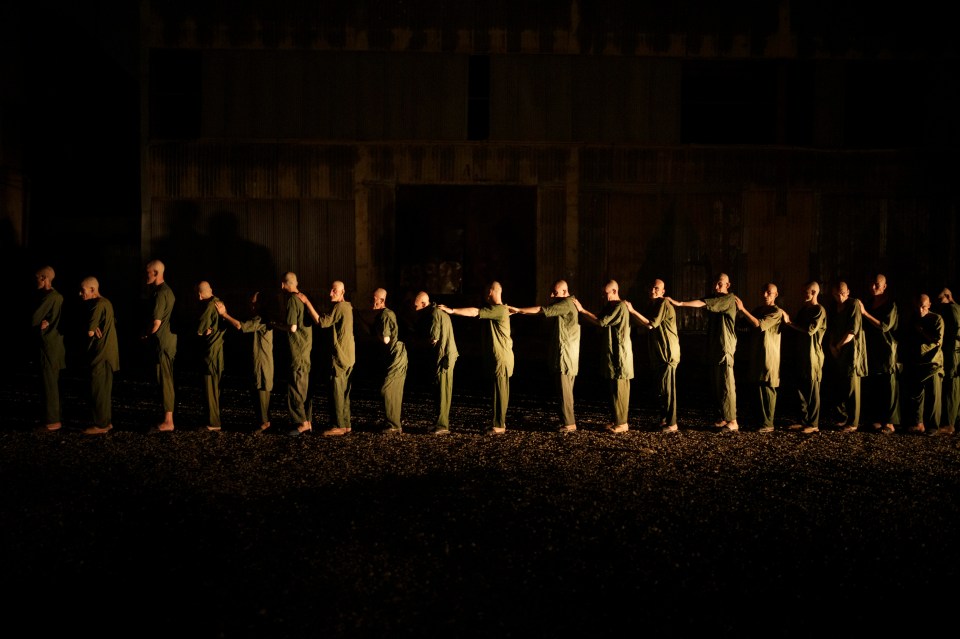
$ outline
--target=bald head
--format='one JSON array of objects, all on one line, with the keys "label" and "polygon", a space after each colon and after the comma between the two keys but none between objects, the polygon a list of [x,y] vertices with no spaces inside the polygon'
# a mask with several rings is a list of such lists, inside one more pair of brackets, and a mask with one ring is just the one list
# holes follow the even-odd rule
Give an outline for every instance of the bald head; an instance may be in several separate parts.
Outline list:
[{"label": "bald head", "polygon": [[38,289],[50,290],[55,276],[54,269],[48,265],[37,270],[35,274],[35,281],[36,279]]},{"label": "bald head", "polygon": [[159,260],[152,260],[146,264],[146,274],[147,284],[158,285],[164,283],[164,278],[165,266],[163,262]]},{"label": "bald head", "polygon": [[212,286],[206,281],[201,281],[197,286],[197,292],[200,300],[210,299],[213,295]]},{"label": "bald head", "polygon": [[281,287],[284,291],[291,292],[297,292],[298,288],[298,281],[296,273],[289,271],[283,274],[281,282]]},{"label": "bald head", "polygon": [[874,296],[878,296],[883,295],[887,288],[887,278],[882,274],[877,274],[873,279],[870,285],[871,291]]},{"label": "bald head", "polygon": [[730,284],[731,284],[729,276],[725,273],[719,273],[716,279],[714,286],[717,293],[721,294],[725,294],[729,292]]},{"label": "bald head", "polygon": [[414,300],[414,309],[419,310],[426,307],[430,305],[430,299],[428,294],[424,291],[420,291],[416,296]]},{"label": "bald head", "polygon": [[952,292],[947,288],[943,288],[938,295],[938,301],[941,303],[953,303],[954,301],[952,296]]},{"label": "bald head", "polygon": [[606,296],[607,301],[614,301],[619,300],[619,286],[616,280],[610,279],[604,287],[604,292]]},{"label": "bald head", "polygon": [[916,307],[919,314],[922,317],[926,315],[930,312],[931,302],[930,297],[925,294],[919,294],[915,299]]},{"label": "bald head", "polygon": [[488,287],[487,296],[488,301],[493,304],[502,304],[502,295],[503,289],[501,284],[497,281],[492,281]]},{"label": "bald head", "polygon": [[80,285],[80,290],[82,299],[86,300],[98,298],[100,296],[99,291],[99,281],[94,277],[88,277],[83,279]]},{"label": "bald head", "polygon": [[551,293],[551,297],[558,298],[569,297],[569,290],[568,285],[566,281],[561,279],[556,281],[553,286],[553,289]]},{"label": "bald head", "polygon": [[[332,302],[339,302],[344,301],[345,289],[344,283],[341,281],[333,281],[331,285],[330,298]],[[385,297],[385,291],[384,293],[384,299]]]},{"label": "bald head", "polygon": [[651,284],[650,292],[649,295],[651,299],[656,299],[663,298],[665,293],[665,284],[663,280],[659,279],[655,279]]},{"label": "bald head", "polygon": [[810,281],[805,284],[802,289],[804,296],[805,302],[816,304],[820,293],[820,284],[816,281]]},{"label": "bald head", "polygon": [[378,288],[373,292],[372,296],[373,310],[386,308],[386,303],[387,291],[382,288]]}]

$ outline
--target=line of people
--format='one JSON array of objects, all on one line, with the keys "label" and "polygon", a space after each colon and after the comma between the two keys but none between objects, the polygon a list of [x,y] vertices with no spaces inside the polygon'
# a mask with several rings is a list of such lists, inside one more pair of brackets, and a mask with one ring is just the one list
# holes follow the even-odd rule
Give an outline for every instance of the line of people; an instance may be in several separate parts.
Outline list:
[{"label": "line of people", "polygon": [[[425,291],[413,299],[413,309],[424,321],[433,354],[436,412],[429,434],[449,434],[454,370],[459,355],[450,316],[479,319],[483,371],[491,383],[493,414],[487,433],[506,432],[511,378],[515,367],[510,316],[543,315],[550,325],[547,364],[555,388],[559,432],[575,432],[574,387],[580,364],[581,318],[599,329],[604,339],[604,377],[609,381],[609,433],[629,431],[630,388],[634,373],[633,327],[643,330],[654,377],[660,431],[678,432],[677,368],[681,360],[676,308],[699,308],[707,314],[705,359],[716,412],[715,428],[720,432],[738,432],[735,365],[739,316],[751,340],[743,379],[752,382],[759,432],[773,432],[781,373],[781,335],[789,329],[796,339],[796,381],[800,419],[787,428],[807,434],[819,432],[822,411],[821,385],[830,352],[834,383],[830,408],[835,429],[850,432],[861,429],[861,379],[869,400],[864,415],[871,431],[892,434],[901,423],[914,433],[953,434],[960,407],[960,308],[947,288],[940,292],[935,313],[928,295],[918,295],[908,327],[901,331],[897,306],[888,293],[885,275],[876,275],[871,284],[872,299],[867,303],[852,297],[845,281],[833,286],[834,312],[819,304],[820,284],[814,280],[803,285],[803,301],[794,318],[777,305],[778,287],[771,282],[762,287],[760,304],[750,311],[731,290],[730,278],[722,273],[714,280],[714,295],[683,301],[667,296],[664,280],[654,280],[640,309],[620,297],[619,285],[613,279],[604,285],[605,304],[596,315],[582,306],[563,279],[555,282],[546,305],[519,307],[504,304],[502,284],[490,282],[482,306],[454,308],[432,302]],[[230,328],[251,336],[252,388],[261,433],[271,427],[270,402],[274,379],[273,331],[285,333],[290,355],[286,402],[294,436],[313,431],[311,369],[314,327],[329,328],[331,423],[321,433],[329,437],[351,433],[350,397],[356,356],[353,307],[340,280],[331,283],[329,312],[320,314],[300,288],[295,272],[286,272],[281,280],[284,303],[279,317],[268,318],[260,291],[253,294],[244,320],[233,317],[207,281],[198,282],[196,292],[200,307],[195,333],[201,345],[207,430],[221,430],[220,385],[224,369],[224,334]],[[91,424],[81,432],[99,436],[112,430],[112,376],[120,368],[113,306],[100,294],[97,279],[89,276],[80,283],[87,331],[86,359],[90,374]],[[146,265],[146,281],[150,295],[150,320],[142,337],[151,344],[163,416],[155,432],[174,431],[176,336],[170,326],[176,297],[164,278],[165,264],[155,259]],[[32,321],[38,336],[45,423],[39,429],[49,432],[61,429],[58,375],[65,366],[65,349],[60,327],[63,296],[53,288],[54,270],[48,265],[35,273],[39,295]],[[373,292],[374,334],[381,347],[384,433],[403,433],[402,403],[409,362],[396,314],[386,306],[387,291],[379,288]],[[901,404],[909,414],[901,422]]]}]

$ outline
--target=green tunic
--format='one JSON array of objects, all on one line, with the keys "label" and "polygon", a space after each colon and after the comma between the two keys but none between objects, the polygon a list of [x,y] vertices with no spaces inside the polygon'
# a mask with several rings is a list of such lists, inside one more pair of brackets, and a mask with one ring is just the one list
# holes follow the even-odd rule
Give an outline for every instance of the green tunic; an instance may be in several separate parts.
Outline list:
[{"label": "green tunic", "polygon": [[481,342],[484,366],[490,374],[499,377],[511,377],[514,370],[514,355],[513,351],[508,307],[504,304],[487,304],[479,309],[478,319],[487,320],[481,331]]},{"label": "green tunic", "polygon": [[272,391],[274,374],[273,339],[273,331],[271,327],[263,322],[261,316],[256,316],[241,323],[241,332],[252,334],[253,339],[252,346],[252,370],[255,388],[266,391]]},{"label": "green tunic", "polygon": [[429,331],[429,337],[434,346],[436,357],[436,379],[438,386],[436,400],[436,418],[435,429],[440,430],[448,430],[450,425],[450,412],[452,401],[453,375],[458,353],[451,320],[448,314],[439,309],[436,304],[432,304],[429,311],[431,319]]},{"label": "green tunic", "polygon": [[763,305],[753,310],[752,315],[759,320],[760,324],[756,330],[759,334],[754,335],[753,346],[751,350],[750,368],[752,380],[775,388],[780,385],[781,329],[783,311],[775,305]]},{"label": "green tunic", "polygon": [[943,369],[944,373],[942,392],[942,416],[939,423],[940,427],[948,427],[955,426],[960,410],[960,375],[957,370],[960,365],[960,305],[952,302],[937,305],[936,312],[944,319],[944,339],[942,347],[944,363]]},{"label": "green tunic", "polygon": [[794,319],[792,324],[800,330],[799,337],[797,341],[798,355],[798,371],[802,379],[814,381],[822,381],[824,361],[823,339],[827,329],[827,315],[823,306],[817,304],[810,306],[803,306]]},{"label": "green tunic", "polygon": [[618,300],[607,303],[599,319],[600,326],[606,328],[607,347],[605,353],[606,367],[605,374],[608,379],[615,380],[629,380],[634,378],[634,363],[630,331],[629,312],[625,302]]},{"label": "green tunic", "polygon": [[880,322],[880,327],[875,327],[870,321],[863,325],[867,354],[867,361],[871,375],[880,374],[891,374],[897,371],[897,341],[894,336],[898,326],[898,314],[896,304],[892,301],[888,301],[874,309],[870,309],[870,314]]},{"label": "green tunic", "polygon": [[197,333],[203,343],[203,360],[207,374],[219,377],[223,371],[224,364],[223,343],[225,330],[215,304],[221,300],[215,297],[210,297],[202,309],[198,323]]},{"label": "green tunic", "polygon": [[[59,382],[60,371],[66,367],[65,349],[63,337],[59,330],[63,298],[61,294],[53,288],[42,292],[32,319],[32,326],[37,333],[40,351],[40,368],[44,405],[44,415],[46,424],[55,424],[61,421]],[[49,323],[44,331],[40,327],[43,319]]]},{"label": "green tunic", "polygon": [[650,330],[647,341],[649,355],[651,363],[658,366],[662,365],[677,366],[680,360],[680,342],[678,332],[675,307],[663,298],[657,298],[650,301],[647,306],[645,315],[650,322]]},{"label": "green tunic", "polygon": [[734,294],[729,293],[719,296],[702,299],[708,312],[708,319],[706,353],[707,363],[733,365],[737,342],[735,326],[737,311],[736,298]]},{"label": "green tunic", "polygon": [[376,321],[376,331],[381,338],[386,338],[390,340],[385,344],[380,340],[384,348],[385,366],[384,380],[381,387],[381,396],[383,401],[386,419],[390,428],[395,430],[401,428],[401,417],[403,392],[408,366],[408,359],[405,344],[398,339],[399,335],[398,323],[395,314],[392,310],[385,308],[378,314]]},{"label": "green tunic", "polygon": [[862,377],[867,375],[868,366],[865,335],[862,329],[862,316],[858,300],[850,297],[838,311],[832,323],[832,338],[835,343],[839,342],[848,332],[853,334],[853,340],[841,347],[837,361],[838,367],[838,373],[846,377]]},{"label": "green tunic", "polygon": [[331,334],[332,342],[332,365],[335,376],[345,375],[354,365],[356,360],[354,331],[353,326],[353,309],[351,303],[347,301],[342,301],[334,304],[329,314],[319,316],[318,326],[325,328],[332,328]]},{"label": "green tunic", "polygon": [[574,376],[578,375],[581,331],[579,323],[579,313],[572,295],[564,298],[557,298],[552,304],[542,307],[542,312],[547,318],[551,318],[551,335],[549,357],[549,370],[568,376]]},{"label": "green tunic", "polygon": [[287,333],[290,352],[292,370],[305,370],[309,372],[311,365],[312,337],[312,319],[308,317],[304,303],[294,294],[289,294],[286,303],[285,323],[287,327],[296,326],[296,331]]},{"label": "green tunic", "polygon": [[90,373],[90,390],[92,419],[95,426],[103,428],[112,425],[112,387],[113,373],[119,369],[119,354],[118,341],[115,328],[115,318],[112,304],[105,298],[99,297],[88,301],[88,313],[87,332],[95,333],[88,338],[87,354]]},{"label": "green tunic", "polygon": [[175,302],[175,297],[171,288],[164,282],[153,287],[152,321],[160,321],[160,326],[152,336],[156,352],[156,368],[158,384],[160,388],[162,405],[165,412],[172,413],[175,408],[175,391],[173,375],[174,371],[173,364],[177,350],[177,335],[172,331],[171,324],[172,314]]}]

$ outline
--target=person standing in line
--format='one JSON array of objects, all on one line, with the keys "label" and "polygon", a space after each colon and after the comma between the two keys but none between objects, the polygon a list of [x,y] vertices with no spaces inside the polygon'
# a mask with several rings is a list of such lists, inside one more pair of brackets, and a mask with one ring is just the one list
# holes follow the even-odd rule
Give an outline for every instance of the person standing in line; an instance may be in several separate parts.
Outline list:
[{"label": "person standing in line", "polygon": [[790,425],[787,429],[810,434],[819,432],[819,421],[821,409],[821,384],[823,375],[824,359],[823,342],[827,329],[827,313],[823,306],[819,304],[820,287],[818,282],[810,281],[803,286],[804,303],[793,320],[785,317],[785,325],[798,333],[797,347],[798,379],[798,391],[801,418],[799,423]]},{"label": "person standing in line", "polygon": [[32,317],[31,326],[39,343],[39,364],[43,402],[44,424],[37,429],[41,432],[56,432],[62,428],[59,383],[60,371],[66,367],[66,356],[63,336],[60,332],[59,327],[62,313],[63,297],[52,285],[56,274],[51,266],[45,266],[36,271],[35,278],[39,293]]},{"label": "person standing in line", "polygon": [[626,433],[629,429],[629,413],[630,387],[634,374],[634,361],[630,329],[630,313],[625,302],[620,299],[618,282],[610,279],[604,287],[606,303],[599,317],[583,308],[579,301],[575,301],[579,311],[602,328],[606,329],[606,348],[604,354],[606,362],[605,374],[609,381],[610,405],[612,422],[606,426],[605,430],[610,433]]},{"label": "person standing in line", "polygon": [[517,307],[509,307],[510,313],[529,314],[543,314],[550,321],[549,369],[555,380],[559,401],[559,413],[560,421],[559,432],[563,433],[576,431],[576,423],[574,411],[574,385],[579,366],[580,336],[579,314],[575,297],[570,295],[567,281],[557,280],[550,295],[551,301],[547,306]]},{"label": "person standing in line", "polygon": [[943,288],[938,295],[938,304],[935,311],[942,317],[944,324],[944,338],[942,348],[943,360],[942,409],[939,428],[933,434],[940,435],[953,435],[960,410],[960,306],[954,300],[951,291],[947,288]]},{"label": "person standing in line", "polygon": [[838,418],[836,426],[842,432],[854,432],[859,428],[861,405],[861,378],[868,374],[868,366],[865,335],[862,329],[861,303],[857,298],[850,297],[850,291],[846,282],[840,281],[833,288],[833,295],[837,305],[835,315],[831,323],[830,352],[836,362],[836,389],[837,395],[834,401],[834,412]]},{"label": "person standing in line", "polygon": [[383,352],[385,375],[380,391],[384,407],[386,422],[383,432],[389,434],[399,434],[403,432],[401,422],[403,391],[408,369],[408,357],[405,345],[399,338],[399,330],[396,314],[386,306],[387,290],[378,287],[373,293],[373,308],[377,313],[375,324],[375,333],[384,347]]},{"label": "person standing in line", "polygon": [[229,324],[241,332],[252,336],[252,378],[255,397],[254,408],[259,420],[258,434],[271,427],[270,404],[274,373],[273,338],[273,324],[266,319],[260,300],[260,292],[254,292],[250,299],[251,311],[251,318],[242,322],[231,316],[222,301],[215,302],[215,306],[220,316]]},{"label": "person standing in line", "polygon": [[177,335],[172,331],[171,321],[175,300],[174,293],[165,280],[165,265],[159,260],[153,260],[146,265],[146,278],[151,296],[150,321],[145,338],[152,342],[155,352],[156,376],[161,395],[161,401],[164,414],[164,420],[154,428],[154,432],[170,432],[175,429],[173,416],[175,405],[174,366],[177,349]]},{"label": "person standing in line", "polygon": [[331,404],[333,408],[330,427],[323,431],[323,436],[339,436],[351,433],[351,408],[350,404],[351,378],[356,359],[352,304],[345,299],[345,287],[343,281],[333,281],[329,295],[332,305],[331,312],[322,315],[317,312],[307,297],[301,292],[298,296],[312,316],[315,324],[321,328],[331,328],[332,347],[331,370]]},{"label": "person standing in line", "polygon": [[502,285],[495,280],[488,286],[485,306],[479,307],[450,308],[444,305],[439,305],[440,310],[448,314],[478,318],[484,322],[481,331],[481,345],[484,368],[493,381],[493,414],[492,425],[486,432],[493,435],[503,434],[506,430],[506,418],[509,401],[509,382],[514,370],[514,357],[510,323],[510,313],[507,305],[502,302]]},{"label": "person standing in line", "polygon": [[429,340],[435,352],[435,373],[434,378],[437,385],[436,404],[436,421],[429,430],[430,434],[445,435],[450,433],[450,411],[452,403],[453,375],[458,353],[452,325],[449,315],[441,310],[436,304],[432,304],[426,291],[420,291],[414,299],[414,308],[417,313],[427,313],[430,319]]},{"label": "person standing in line", "polygon": [[909,432],[919,434],[935,434],[938,430],[941,408],[941,389],[943,373],[943,359],[942,347],[945,331],[944,322],[941,316],[930,311],[931,303],[929,296],[921,293],[915,300],[915,311],[908,335],[910,347],[906,359],[906,375],[908,391],[908,399],[911,410]]},{"label": "person standing in line", "polygon": [[750,355],[749,378],[758,385],[758,397],[762,423],[757,432],[772,432],[775,428],[774,420],[776,410],[777,394],[780,381],[781,341],[782,326],[789,321],[789,316],[776,303],[778,288],[774,283],[767,283],[763,288],[761,294],[764,303],[751,312],[746,310],[741,300],[737,298],[737,308],[755,328]]},{"label": "person standing in line", "polygon": [[220,396],[220,381],[222,377],[224,365],[223,340],[225,331],[216,304],[221,301],[215,296],[208,281],[201,281],[197,286],[197,294],[202,306],[197,329],[197,334],[202,341],[204,389],[208,416],[206,428],[211,431],[221,431]]},{"label": "person standing in line", "polygon": [[306,307],[298,287],[298,278],[295,272],[286,272],[283,277],[281,287],[286,297],[284,308],[284,318],[282,329],[287,333],[290,355],[290,376],[288,381],[287,396],[288,413],[295,427],[289,434],[296,435],[312,431],[312,400],[310,394],[310,381],[313,321],[307,312]]},{"label": "person standing in line", "polygon": [[863,326],[867,352],[867,362],[869,373],[864,379],[866,386],[864,390],[866,411],[873,418],[871,422],[873,430],[882,433],[893,433],[900,420],[899,411],[899,396],[897,344],[895,333],[898,328],[898,310],[896,304],[887,291],[887,280],[884,274],[877,274],[870,286],[873,298],[869,311],[860,300],[861,315],[865,322]]},{"label": "person standing in line", "polygon": [[631,302],[625,301],[629,312],[651,331],[647,340],[649,358],[657,373],[658,385],[657,389],[660,414],[660,428],[663,433],[678,433],[677,412],[677,386],[676,373],[680,358],[680,345],[675,308],[665,299],[665,283],[660,279],[655,279],[651,285],[648,304],[644,307],[648,317],[635,310]]},{"label": "person standing in line", "polygon": [[715,296],[688,301],[678,301],[668,298],[675,306],[686,308],[706,308],[708,320],[706,354],[707,364],[710,368],[714,394],[719,419],[713,426],[723,432],[738,432],[736,387],[734,372],[734,364],[737,341],[735,326],[739,298],[729,291],[731,284],[728,274],[720,273],[714,284]]},{"label": "person standing in line", "polygon": [[112,386],[114,373],[119,370],[119,352],[114,311],[111,302],[100,294],[98,280],[94,277],[87,277],[81,282],[80,291],[87,314],[87,333],[88,341],[86,352],[90,378],[90,403],[93,424],[82,431],[86,435],[98,435],[105,434],[112,430]]}]

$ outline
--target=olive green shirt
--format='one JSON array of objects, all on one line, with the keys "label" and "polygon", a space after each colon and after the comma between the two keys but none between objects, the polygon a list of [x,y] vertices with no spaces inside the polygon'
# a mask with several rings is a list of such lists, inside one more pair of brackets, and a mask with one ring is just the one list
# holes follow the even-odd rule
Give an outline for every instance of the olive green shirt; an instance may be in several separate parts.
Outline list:
[{"label": "olive green shirt", "polygon": [[[95,333],[88,338],[88,345],[87,350],[89,365],[92,367],[104,364],[113,371],[119,370],[119,355],[118,340],[115,327],[115,317],[113,307],[110,301],[103,297],[98,297],[87,301],[89,318],[87,324],[87,331]],[[96,336],[99,330],[100,337]]]},{"label": "olive green shirt", "polygon": [[867,350],[867,358],[870,374],[883,373],[887,374],[895,372],[897,367],[897,341],[894,336],[898,326],[898,314],[896,304],[892,301],[887,301],[874,309],[869,309],[869,313],[880,322],[880,326],[876,327],[869,321],[863,324]]},{"label": "olive green shirt", "polygon": [[484,366],[488,372],[496,376],[512,376],[514,369],[514,355],[513,351],[508,307],[504,304],[487,304],[479,309],[478,319],[485,320],[481,333],[481,343]]},{"label": "olive green shirt", "polygon": [[737,342],[735,326],[737,312],[736,297],[732,292],[723,295],[702,299],[708,312],[708,319],[706,353],[707,362],[711,364],[722,364],[733,365]]},{"label": "olive green shirt", "polygon": [[954,377],[958,375],[958,366],[960,366],[960,305],[954,302],[937,305],[937,312],[942,318],[944,322],[944,335],[942,347],[944,372],[947,376]]},{"label": "olive green shirt", "polygon": [[675,307],[663,298],[657,298],[649,301],[646,306],[644,315],[650,323],[647,342],[649,355],[651,363],[657,366],[663,365],[678,366],[680,359],[680,344]]},{"label": "olive green shirt", "polygon": [[170,357],[174,357],[177,349],[177,335],[172,331],[171,319],[175,301],[174,293],[167,283],[163,283],[153,286],[153,297],[152,320],[161,322],[157,331],[153,334],[158,354],[162,353]]},{"label": "olive green shirt", "polygon": [[751,377],[753,381],[760,382],[772,387],[778,387],[780,383],[781,341],[781,331],[783,315],[783,311],[775,305],[763,305],[753,310],[752,315],[761,322],[754,332],[750,363]]},{"label": "olive green shirt", "polygon": [[256,316],[246,321],[242,322],[240,328],[242,332],[252,334],[253,338],[252,351],[253,373],[256,388],[267,391],[271,391],[273,387],[274,369],[273,344],[273,331],[271,327],[263,322],[260,316]]},{"label": "olive green shirt", "polygon": [[[32,316],[32,327],[37,330],[41,351],[56,371],[66,368],[65,348],[63,336],[59,330],[62,311],[63,297],[57,290],[52,288],[41,292],[38,304]],[[47,330],[41,330],[40,327],[43,320],[48,322]]]},{"label": "olive green shirt", "polygon": [[632,344],[630,333],[630,315],[625,302],[620,300],[610,302],[606,305],[599,319],[600,326],[606,328],[607,346],[605,355],[606,365],[606,376],[610,379],[621,379],[628,380],[634,378],[634,366]]},{"label": "olive green shirt", "polygon": [[332,312],[320,316],[318,325],[323,328],[332,328],[332,364],[336,375],[342,373],[353,367],[356,360],[353,321],[353,309],[351,303],[347,301],[341,301],[333,304]]},{"label": "olive green shirt", "polygon": [[823,306],[818,304],[810,306],[803,306],[793,319],[792,325],[800,330],[797,346],[798,350],[798,365],[801,378],[816,381],[822,381],[824,361],[823,340],[827,330],[827,314]]},{"label": "olive green shirt", "polygon": [[431,323],[429,331],[429,337],[434,346],[438,371],[445,370],[453,367],[459,355],[456,344],[451,320],[448,314],[440,309],[436,304],[431,304],[430,312],[431,316]]},{"label": "olive green shirt", "polygon": [[836,314],[831,326],[832,341],[837,344],[848,332],[853,334],[853,340],[842,347],[837,360],[839,374],[847,376],[857,376],[862,377],[867,375],[868,367],[865,336],[862,327],[862,316],[858,300],[854,298],[848,298]]},{"label": "olive green shirt", "polygon": [[938,371],[942,369],[943,363],[942,345],[944,336],[944,323],[941,316],[929,311],[924,317],[917,317],[914,323],[914,343],[909,361],[915,367],[922,370]]},{"label": "olive green shirt", "polygon": [[204,301],[198,323],[197,333],[203,344],[203,360],[207,370],[211,374],[217,375],[222,374],[224,365],[223,344],[225,329],[215,304],[220,300],[214,296]]},{"label": "olive green shirt", "polygon": [[312,345],[312,319],[307,314],[305,305],[296,294],[288,294],[286,305],[285,323],[286,327],[297,326],[296,331],[287,333],[291,359],[291,368],[295,370],[302,369],[310,370]]},{"label": "olive green shirt", "polygon": [[551,304],[541,307],[543,314],[548,318],[551,325],[551,335],[549,355],[549,370],[568,376],[574,376],[578,375],[581,331],[579,323],[579,312],[572,295],[567,297],[557,298]]},{"label": "olive green shirt", "polygon": [[388,343],[384,344],[381,338],[380,343],[385,349],[385,356],[386,375],[389,377],[399,369],[407,364],[407,359],[404,345],[399,339],[399,327],[395,313],[387,308],[383,308],[376,317],[375,330],[379,337],[389,339]]}]

